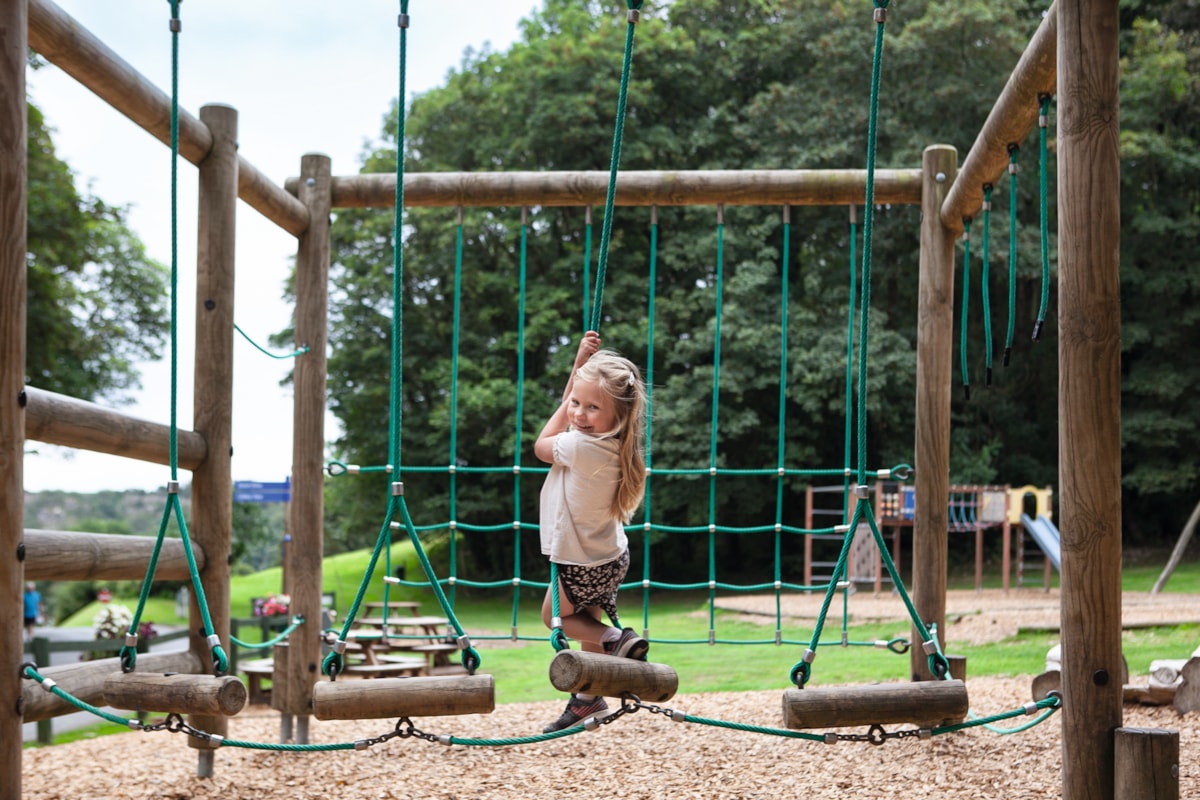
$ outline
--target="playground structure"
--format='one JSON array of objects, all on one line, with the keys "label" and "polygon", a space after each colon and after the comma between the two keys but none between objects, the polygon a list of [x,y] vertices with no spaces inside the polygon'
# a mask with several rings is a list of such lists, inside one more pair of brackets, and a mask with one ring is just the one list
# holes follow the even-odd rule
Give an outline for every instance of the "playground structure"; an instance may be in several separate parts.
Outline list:
[{"label": "playground structure", "polygon": [[[1113,735],[1121,720],[1120,670],[1120,498],[1117,274],[1116,9],[1064,7],[1048,13],[959,171],[953,147],[930,146],[920,169],[877,173],[875,201],[922,206],[914,509],[914,601],[921,618],[945,629],[946,532],[949,527],[949,416],[954,240],[981,202],[980,188],[1005,167],[1005,144],[1022,139],[1036,117],[1036,96],[1058,89],[1060,262],[1060,514],[1062,533],[1064,749],[1063,797],[1072,799],[1114,797]],[[287,570],[294,610],[311,619],[320,616],[326,323],[331,208],[394,202],[395,185],[381,176],[332,177],[328,158],[305,155],[294,194],[271,184],[236,152],[237,112],[225,106],[204,106],[198,119],[181,118],[180,154],[201,168],[199,294],[196,353],[196,415],[192,431],[179,433],[179,465],[192,471],[196,558],[219,637],[228,635],[232,293],[232,221],[238,196],[298,238],[296,337],[312,354],[296,363],[292,538]],[[99,546],[93,564],[81,564],[22,529],[22,453],[26,439],[169,463],[165,429],[24,385],[24,72],[27,45],[62,67],[160,139],[165,139],[163,95],[45,0],[18,0],[0,9],[0,29],[7,31],[0,75],[6,101],[0,113],[0,205],[9,235],[0,251],[0,387],[1,541],[8,554],[0,578],[4,607],[0,693],[18,701],[0,704],[2,798],[20,797],[20,723],[65,711],[58,701],[20,678],[21,640],[16,598],[25,579],[138,579],[145,574],[150,550],[139,542]],[[621,175],[619,205],[708,204],[787,205],[863,203],[866,176],[794,172],[771,173],[650,173]],[[596,205],[603,198],[603,175],[519,174],[413,176],[404,185],[408,205]],[[313,710],[318,630],[310,625],[297,630],[289,647],[312,658],[288,658],[281,709],[303,721]],[[191,651],[147,666],[188,676],[203,672],[201,656],[208,648],[193,599]],[[101,676],[113,666],[99,665],[56,677],[78,695],[102,696]],[[186,576],[183,551],[171,549],[158,560],[158,578]],[[193,718],[193,725],[221,735],[227,723],[214,706]],[[201,751],[201,769],[211,768],[214,742],[188,741]],[[913,652],[913,677],[929,677],[924,655]]]},{"label": "playground structure", "polygon": [[[962,534],[974,533],[975,590],[982,590],[984,566],[984,534],[998,529],[1001,534],[1001,579],[1004,592],[1010,589],[1013,558],[1015,554],[1018,587],[1023,585],[1027,561],[1037,561],[1036,556],[1027,556],[1026,538],[1032,538],[1045,557],[1041,559],[1043,588],[1050,589],[1050,567],[1060,568],[1058,531],[1050,521],[1052,492],[1050,488],[973,485],[950,485],[947,503],[948,536],[958,540]],[[873,504],[880,527],[892,531],[891,558],[901,571],[903,531],[913,526],[916,516],[914,488],[890,481],[879,481],[872,489]],[[869,583],[878,594],[887,580],[882,567],[882,556],[868,529],[856,533],[849,563],[848,581],[856,585]],[[805,528],[814,529],[819,518],[832,516],[842,522],[847,518],[847,511],[841,503],[843,486],[807,487]],[[828,572],[837,562],[818,559],[822,542],[841,542],[841,535],[812,534],[805,537],[804,585],[812,585],[830,577]],[[833,495],[839,503],[832,506],[818,505],[817,498],[822,495]],[[1031,498],[1036,519],[1030,519],[1022,510]],[[1017,531],[1014,553],[1013,526]]]}]

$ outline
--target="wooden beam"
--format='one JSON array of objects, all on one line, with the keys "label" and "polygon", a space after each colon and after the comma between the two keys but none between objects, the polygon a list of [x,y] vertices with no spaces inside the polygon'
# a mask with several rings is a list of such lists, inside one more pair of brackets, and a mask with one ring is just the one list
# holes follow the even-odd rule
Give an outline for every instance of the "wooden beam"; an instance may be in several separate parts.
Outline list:
[{"label": "wooden beam", "polygon": [[557,653],[550,665],[550,681],[555,688],[564,692],[577,692],[614,697],[630,694],[649,702],[663,702],[674,696],[678,689],[678,677],[674,669],[664,664],[581,651],[563,650]]},{"label": "wooden beam", "polygon": [[[104,705],[104,687],[107,677],[121,668],[119,657],[113,657],[89,662],[64,666],[38,668],[39,674],[56,682],[59,688],[77,699],[92,705]],[[79,711],[77,707],[47,690],[44,685],[26,677],[21,684],[20,707],[23,711],[23,722],[34,722]],[[203,670],[200,660],[186,650],[176,652],[139,654],[136,660],[137,668],[148,672],[197,674]]]},{"label": "wooden beam", "polygon": [[[936,624],[938,637],[945,653],[947,628],[945,624],[948,553],[948,513],[953,332],[955,234],[942,224],[938,211],[953,181],[957,164],[956,151],[950,146],[934,145],[924,152],[924,193],[920,233],[919,276],[914,463],[914,499],[912,597],[914,606],[926,627]],[[915,625],[910,660],[912,680],[927,680],[933,677]]]},{"label": "wooden beam", "polygon": [[23,635],[22,600],[24,577],[22,550],[24,504],[23,465],[25,445],[25,412],[19,398],[24,382],[26,363],[26,337],[27,123],[26,116],[27,0],[0,3],[0,551],[6,555],[0,559],[0,663],[6,665],[0,676],[0,726],[0,800],[17,800],[21,797],[22,723],[20,706],[12,703],[20,688],[17,666],[23,660]]},{"label": "wooden beam", "polygon": [[[164,144],[170,145],[171,98],[50,0],[29,0],[28,30],[29,46]],[[239,158],[238,192],[242,199],[284,230],[297,236],[308,227],[307,210],[292,196],[268,179],[247,160]],[[179,109],[179,152],[182,157],[197,166],[206,158],[212,146],[212,135],[207,126],[183,109]]]},{"label": "wooden beam", "polygon": [[320,681],[313,686],[313,715],[320,720],[375,719],[398,717],[418,717],[491,713],[494,709],[494,676],[486,673],[469,676],[438,676]]},{"label": "wooden beam", "polygon": [[[67,396],[26,386],[24,390],[26,439],[162,464],[170,464],[169,426],[142,420],[96,404]],[[177,431],[177,459],[180,467],[192,471],[203,462],[208,451],[203,436],[189,431]]]},{"label": "wooden beam", "polygon": [[1061,533],[1061,590],[1063,710],[1063,800],[1113,800],[1114,730],[1122,725],[1121,562],[1122,558],[1120,246],[1119,3],[1115,0],[1061,4],[1057,16],[1058,44],[1058,186],[1059,512],[1057,519]]},{"label": "wooden beam", "polygon": [[969,710],[968,696],[965,684],[957,679],[914,683],[883,684],[843,687],[792,689],[785,691],[783,699],[783,715],[785,727],[792,729],[845,727],[862,725],[911,723],[923,728],[931,728],[961,722]]},{"label": "wooden beam", "polygon": [[[104,580],[140,580],[145,576],[156,541],[155,537],[26,529],[24,535],[26,557],[25,568],[27,580],[99,581]],[[182,541],[178,539],[164,539],[155,566],[155,580],[189,580],[190,572]],[[193,556],[199,569],[203,569],[206,563],[205,549],[193,542]]]},{"label": "wooden beam", "polygon": [[1042,94],[1053,94],[1056,88],[1057,20],[1057,5],[1055,1],[1050,7],[1018,62],[963,162],[959,175],[941,207],[940,212],[943,223],[957,234],[963,230],[963,217],[972,218],[982,209],[984,184],[995,184],[1009,164],[1008,144],[1022,142],[1039,119],[1038,97]]},{"label": "wooden beam", "polygon": [[[737,205],[861,205],[865,200],[866,170],[714,170],[710,171],[628,171],[619,173],[615,203],[622,206]],[[407,207],[603,206],[609,177],[607,172],[505,172],[501,173],[405,173],[404,202]],[[395,204],[395,174],[370,174],[332,178],[332,208],[361,207],[389,208]],[[920,170],[876,170],[875,199],[878,203],[920,204]],[[284,187],[296,193],[301,179],[289,177]]]}]

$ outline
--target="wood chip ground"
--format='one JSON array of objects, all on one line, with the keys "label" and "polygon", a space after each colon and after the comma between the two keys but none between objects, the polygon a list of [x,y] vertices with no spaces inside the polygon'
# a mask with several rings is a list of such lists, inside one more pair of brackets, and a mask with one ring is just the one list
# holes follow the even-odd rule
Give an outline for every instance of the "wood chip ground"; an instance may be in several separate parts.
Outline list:
[{"label": "wood chip ground", "polygon": [[[130,732],[23,752],[22,796],[31,800],[191,799],[234,800],[333,798],[341,800],[543,798],[554,800],[576,797],[772,800],[788,797],[828,800],[847,798],[992,798],[1042,800],[1061,797],[1062,731],[1060,714],[1028,731],[1005,736],[979,728],[923,739],[888,740],[882,747],[860,742],[826,744],[671,719],[643,708],[598,729],[545,742],[498,747],[436,744],[418,738],[398,738],[361,750],[282,752],[225,745],[215,753],[213,777],[197,778],[198,755],[183,734]],[[533,736],[562,710],[560,701],[501,705],[491,714],[416,720],[419,730],[438,735],[493,739]],[[738,693],[682,694],[661,705],[696,717],[773,728],[780,726],[783,684],[779,690]],[[1200,714],[1179,715],[1169,706],[1124,706],[1124,725],[1180,731],[1179,798],[1200,798]],[[1031,675],[1005,678],[967,678],[971,707],[980,716],[1010,710],[1030,700]],[[396,724],[389,720],[323,722],[311,719],[308,737],[313,744],[344,743],[388,733]],[[280,714],[257,704],[230,720],[229,741],[278,743]],[[967,609],[971,605],[993,606],[997,614],[1017,601],[1009,597],[949,599],[949,610],[973,621],[990,637],[1008,621],[988,621],[986,609]],[[1161,605],[1149,614],[1197,615],[1197,599],[1175,597],[1176,607]],[[1131,665],[1131,683],[1144,678],[1145,665]],[[1056,600],[1038,592],[1034,601],[1056,606]],[[1027,608],[1020,616],[1026,621],[1035,615]],[[1002,724],[1009,727],[1025,722],[1020,718]]]}]

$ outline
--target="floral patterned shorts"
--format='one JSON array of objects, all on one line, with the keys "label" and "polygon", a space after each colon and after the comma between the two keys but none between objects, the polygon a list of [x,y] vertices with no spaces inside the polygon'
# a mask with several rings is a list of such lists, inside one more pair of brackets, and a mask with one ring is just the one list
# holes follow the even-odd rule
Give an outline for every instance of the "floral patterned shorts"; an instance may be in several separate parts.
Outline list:
[{"label": "floral patterned shorts", "polygon": [[627,572],[630,562],[630,553],[626,550],[615,560],[594,566],[558,564],[559,579],[568,602],[578,611],[591,606],[598,606],[604,610],[615,626],[620,627],[616,603],[618,589]]}]

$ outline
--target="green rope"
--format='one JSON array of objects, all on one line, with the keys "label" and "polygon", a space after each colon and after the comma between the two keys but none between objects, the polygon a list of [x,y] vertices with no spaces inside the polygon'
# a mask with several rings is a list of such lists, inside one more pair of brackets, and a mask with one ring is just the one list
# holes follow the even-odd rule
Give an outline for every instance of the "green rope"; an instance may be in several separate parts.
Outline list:
[{"label": "green rope", "polygon": [[119,652],[123,671],[133,671],[136,667],[138,631],[143,613],[149,598],[157,562],[171,517],[176,519],[189,568],[189,572],[210,650],[214,675],[224,675],[228,669],[226,655],[215,632],[187,529],[186,521],[178,496],[178,320],[178,284],[179,276],[178,251],[179,71],[179,34],[181,30],[179,15],[179,0],[170,0],[171,10],[170,28],[172,36],[172,90],[170,120],[171,158],[171,339],[170,347],[171,377],[169,451],[170,481],[168,487],[168,495],[156,540],[141,587],[138,604],[132,616],[124,645]]},{"label": "green rope", "polygon": [[983,217],[981,264],[981,295],[985,343],[984,347],[985,355],[986,385],[991,385],[992,381],[993,346],[991,325],[990,280],[990,257],[989,253],[990,241],[990,220],[991,200],[993,188],[992,184],[988,183],[983,185],[984,198],[982,207]]},{"label": "green rope", "polygon": [[1048,221],[1048,148],[1047,135],[1049,111],[1051,95],[1042,93],[1039,97],[1040,106],[1039,115],[1039,174],[1040,220],[1041,289],[1039,309],[1032,335],[1033,342],[1039,341],[1047,310],[1049,297],[1049,244]]},{"label": "green rope", "polygon": [[264,354],[274,359],[282,360],[290,358],[294,358],[310,352],[310,348],[306,345],[290,353],[282,355],[272,353],[264,348],[256,342],[235,323],[234,328],[240,334],[254,347]]},{"label": "green rope", "polygon": [[971,219],[966,217],[963,220],[964,229],[963,236],[964,249],[960,330],[960,365],[962,384],[964,391],[964,399],[969,401],[970,397],[969,362],[968,353],[969,332],[968,328],[970,299],[970,233]]},{"label": "green rope", "polygon": [[585,329],[599,332],[600,328],[603,294],[609,253],[617,177],[619,168],[624,124],[626,113],[628,87],[631,73],[634,33],[644,0],[626,0],[628,9],[626,37],[618,103],[615,120],[609,176],[595,284],[595,290],[590,320]]},{"label": "green rope", "polygon": [[300,616],[292,617],[291,623],[281,631],[278,635],[264,642],[245,642],[231,635],[230,640],[233,644],[246,649],[266,649],[287,639],[291,633],[298,629],[304,623],[304,618]]},{"label": "green rope", "polygon": [[1008,316],[1008,322],[1003,363],[1005,367],[1009,365],[1015,329],[1016,284],[1017,270],[1017,183],[1019,147],[1016,143],[1011,143],[1007,146],[1010,157],[1008,168],[1010,179],[1009,253]]},{"label": "green rope", "polygon": [[646,417],[644,451],[644,461],[647,474],[644,487],[643,506],[643,638],[649,637],[650,580],[652,515],[651,510],[652,495],[651,491],[653,454],[652,439],[654,413],[653,396],[655,356],[654,349],[656,308],[657,261],[658,239],[658,220],[657,207],[651,207],[648,279],[646,373]]},{"label": "green rope", "polygon": [[718,451],[719,387],[720,377],[724,282],[724,206],[717,205],[717,231],[715,275],[715,312],[713,355],[713,371],[711,395],[708,498],[708,545],[709,591],[708,606],[710,639],[715,636],[716,594],[716,542],[715,535],[717,496],[716,474]]},{"label": "green rope", "polygon": [[787,422],[786,418],[789,316],[790,235],[791,229],[790,207],[785,205],[782,212],[783,218],[781,249],[780,346],[780,356],[777,435],[777,468],[775,514],[776,528],[773,539],[773,562],[776,638],[781,638],[782,620],[782,530],[784,505],[786,436]]}]

